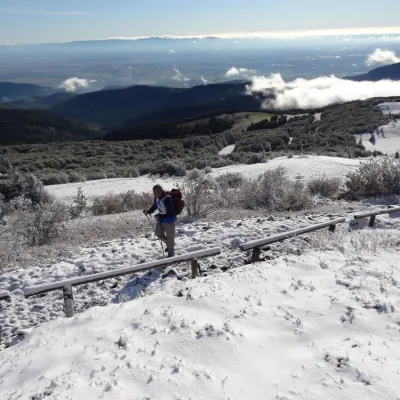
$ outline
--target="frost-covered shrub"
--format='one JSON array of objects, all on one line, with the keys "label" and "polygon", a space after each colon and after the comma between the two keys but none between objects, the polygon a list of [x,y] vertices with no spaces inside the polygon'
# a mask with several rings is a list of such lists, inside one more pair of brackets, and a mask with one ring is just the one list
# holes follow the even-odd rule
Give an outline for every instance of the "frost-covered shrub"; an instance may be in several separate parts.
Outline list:
[{"label": "frost-covered shrub", "polygon": [[26,200],[30,201],[32,205],[51,203],[53,200],[52,196],[46,191],[41,181],[35,175],[26,175],[14,174],[12,179],[1,183],[0,188],[0,194],[3,195],[3,201],[8,203],[15,199]]},{"label": "frost-covered shrub", "polygon": [[73,198],[73,203],[70,207],[70,213],[72,218],[76,218],[80,217],[85,210],[87,210],[87,199],[83,192],[81,188],[78,188],[78,190],[77,195]]},{"label": "frost-covered shrub", "polygon": [[153,197],[149,194],[145,193],[139,194],[132,191],[127,192],[118,194],[110,192],[105,195],[101,196],[96,196],[93,201],[93,204],[91,208],[93,215],[104,215],[124,213],[124,212],[138,210],[142,210],[149,207],[153,201]]},{"label": "frost-covered shrub", "polygon": [[330,178],[324,175],[320,177],[314,178],[308,182],[308,189],[312,195],[320,195],[326,197],[330,197],[336,194],[340,189],[341,183],[340,179],[336,178]]},{"label": "frost-covered shrub", "polygon": [[237,189],[238,202],[244,209],[251,209],[264,208],[273,211],[297,211],[311,207],[313,203],[309,192],[302,182],[289,180],[286,176],[286,170],[282,167],[277,168],[266,172],[253,180],[245,180],[242,186]]},{"label": "frost-covered shrub", "polygon": [[400,160],[393,157],[383,157],[381,158],[373,158],[361,163],[357,170],[349,174],[346,184],[350,195],[354,197],[386,195],[400,195]]},{"label": "frost-covered shrub", "polygon": [[58,173],[53,173],[45,175],[42,176],[41,179],[44,185],[49,185],[64,184],[69,183],[69,177],[66,173],[62,172],[56,172]]},{"label": "frost-covered shrub", "polygon": [[126,211],[130,211],[141,210],[148,208],[153,202],[153,196],[149,193],[145,193],[139,194],[133,191],[129,191],[120,195],[123,196],[123,201]]},{"label": "frost-covered shrub", "polygon": [[246,181],[241,191],[241,203],[245,209],[267,208],[274,210],[278,208],[278,205],[284,194],[286,188],[290,185],[290,181],[286,178],[286,170],[282,166],[266,172],[254,180]]},{"label": "frost-covered shrub", "polygon": [[204,217],[217,210],[223,206],[223,200],[220,194],[218,184],[211,178],[202,173],[200,176],[194,179],[190,179],[186,178],[183,183],[181,189],[185,203],[185,207],[187,211],[188,216],[196,218]]},{"label": "frost-covered shrub", "polygon": [[251,153],[250,156],[249,154],[245,160],[246,165],[247,164],[252,164],[263,163],[267,162],[267,159],[264,153]]},{"label": "frost-covered shrub", "polygon": [[151,172],[152,175],[158,175],[162,176],[166,174],[170,176],[185,176],[186,174],[186,170],[184,165],[179,161],[176,161],[166,160],[155,164]]},{"label": "frost-covered shrub", "polygon": [[86,179],[85,175],[79,172],[75,171],[70,171],[68,174],[69,181],[70,183],[81,182],[85,182],[86,180]]},{"label": "frost-covered shrub", "polygon": [[106,173],[103,169],[100,169],[96,170],[89,170],[86,174],[86,176],[87,180],[98,180],[107,179],[107,177]]},{"label": "frost-covered shrub", "polygon": [[221,189],[234,189],[238,188],[243,184],[244,180],[241,174],[239,173],[234,173],[228,172],[228,173],[221,175],[220,176],[216,178],[217,183],[220,185]]},{"label": "frost-covered shrub", "polygon": [[91,208],[93,215],[101,215],[116,214],[120,213],[125,212],[124,199],[121,195],[110,192],[105,195],[101,196],[95,196],[93,200],[93,204]]},{"label": "frost-covered shrub", "polygon": [[65,224],[70,218],[69,209],[65,204],[59,203],[55,203],[51,204],[46,204],[35,207],[34,211],[26,214],[24,220],[24,228],[22,233],[30,246],[39,246],[49,244],[55,241],[65,231]]},{"label": "frost-covered shrub", "polygon": [[276,205],[276,208],[281,211],[298,211],[311,208],[313,205],[313,201],[311,197],[310,193],[305,185],[300,181],[291,181],[289,185],[285,189],[283,193],[282,199],[279,200]]}]

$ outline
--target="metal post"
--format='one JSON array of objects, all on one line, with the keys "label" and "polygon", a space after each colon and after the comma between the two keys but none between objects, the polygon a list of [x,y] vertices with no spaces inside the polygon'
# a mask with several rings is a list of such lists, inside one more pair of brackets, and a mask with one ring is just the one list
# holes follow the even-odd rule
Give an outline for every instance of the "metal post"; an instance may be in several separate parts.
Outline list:
[{"label": "metal post", "polygon": [[373,227],[375,223],[376,217],[376,215],[371,215],[369,223],[369,227]]},{"label": "metal post", "polygon": [[334,233],[336,228],[336,225],[330,225],[328,228],[329,232]]},{"label": "metal post", "polygon": [[191,260],[191,267],[192,275],[192,279],[195,279],[198,275],[198,263],[196,259],[192,259],[194,260]]},{"label": "metal post", "polygon": [[65,315],[68,319],[69,318],[73,317],[74,313],[74,307],[73,290],[71,285],[69,285],[63,287],[64,308]]},{"label": "metal post", "polygon": [[252,263],[260,262],[261,250],[261,249],[257,247],[253,249],[252,256]]}]

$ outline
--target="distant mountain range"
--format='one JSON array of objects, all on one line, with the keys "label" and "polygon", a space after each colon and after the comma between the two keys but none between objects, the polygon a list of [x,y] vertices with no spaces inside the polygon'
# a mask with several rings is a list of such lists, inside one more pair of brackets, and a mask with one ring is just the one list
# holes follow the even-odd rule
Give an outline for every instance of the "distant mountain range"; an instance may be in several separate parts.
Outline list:
[{"label": "distant mountain range", "polygon": [[254,110],[259,109],[263,101],[261,97],[247,95],[246,88],[248,82],[240,81],[224,83],[196,86],[189,88],[179,88],[148,86],[135,86],[123,89],[105,90],[80,95],[59,104],[51,108],[52,112],[62,116],[79,120],[96,123],[108,130],[129,126],[133,126],[149,122],[162,121],[174,121],[220,110]]},{"label": "distant mountain range", "polygon": [[393,64],[374,69],[367,73],[362,75],[346,77],[345,79],[356,81],[377,81],[385,79],[396,80],[400,80],[400,63],[395,63],[397,64]]},{"label": "distant mountain range", "polygon": [[42,96],[46,96],[50,95],[54,93],[54,89],[33,84],[22,83],[0,82],[0,103],[7,103],[26,98],[37,97]]}]

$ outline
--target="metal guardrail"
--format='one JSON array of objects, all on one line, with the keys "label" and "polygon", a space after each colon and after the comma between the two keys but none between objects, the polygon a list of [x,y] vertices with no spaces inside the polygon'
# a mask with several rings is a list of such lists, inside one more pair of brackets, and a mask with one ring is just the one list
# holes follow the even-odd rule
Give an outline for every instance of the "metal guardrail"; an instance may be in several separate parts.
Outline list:
[{"label": "metal guardrail", "polygon": [[369,227],[373,227],[375,223],[376,217],[378,215],[389,214],[395,212],[400,212],[400,207],[396,207],[392,206],[394,207],[388,207],[387,209],[374,211],[372,212],[358,214],[354,215],[354,219],[356,220],[370,217],[369,223],[368,225]]},{"label": "metal guardrail", "polygon": [[95,282],[128,274],[145,271],[160,267],[166,267],[180,262],[191,261],[192,276],[193,280],[198,274],[198,259],[220,254],[221,252],[220,248],[212,248],[165,259],[141,264],[130,267],[127,267],[95,274],[88,275],[54,283],[29,287],[25,288],[24,293],[25,297],[29,297],[40,294],[46,293],[57,290],[63,290],[64,304],[64,310],[67,317],[72,317],[74,314],[74,309],[73,292],[72,287],[84,284]]},{"label": "metal guardrail", "polygon": [[243,251],[249,250],[253,250],[252,257],[252,263],[260,261],[261,249],[264,246],[306,233],[321,229],[328,227],[330,232],[334,232],[337,224],[345,222],[346,218],[343,217],[318,224],[313,225],[303,228],[286,232],[278,235],[265,238],[241,244],[239,248]]}]

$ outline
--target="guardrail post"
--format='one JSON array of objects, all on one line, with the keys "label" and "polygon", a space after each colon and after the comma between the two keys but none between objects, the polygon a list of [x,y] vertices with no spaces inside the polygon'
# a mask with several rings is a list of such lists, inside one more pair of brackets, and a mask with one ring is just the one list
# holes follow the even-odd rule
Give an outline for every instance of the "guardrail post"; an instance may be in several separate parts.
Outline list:
[{"label": "guardrail post", "polygon": [[191,260],[191,265],[192,279],[195,279],[198,275],[198,261],[196,259],[192,259],[194,260]]},{"label": "guardrail post", "polygon": [[369,223],[369,227],[373,227],[375,223],[376,217],[376,215],[371,215],[370,218]]},{"label": "guardrail post", "polygon": [[73,317],[74,313],[74,307],[73,290],[71,285],[67,285],[63,287],[64,310],[66,318],[70,318]]},{"label": "guardrail post", "polygon": [[330,225],[328,228],[329,232],[334,233],[336,228],[336,225]]},{"label": "guardrail post", "polygon": [[253,249],[252,254],[252,263],[255,263],[260,262],[261,250],[261,249],[257,247]]}]

